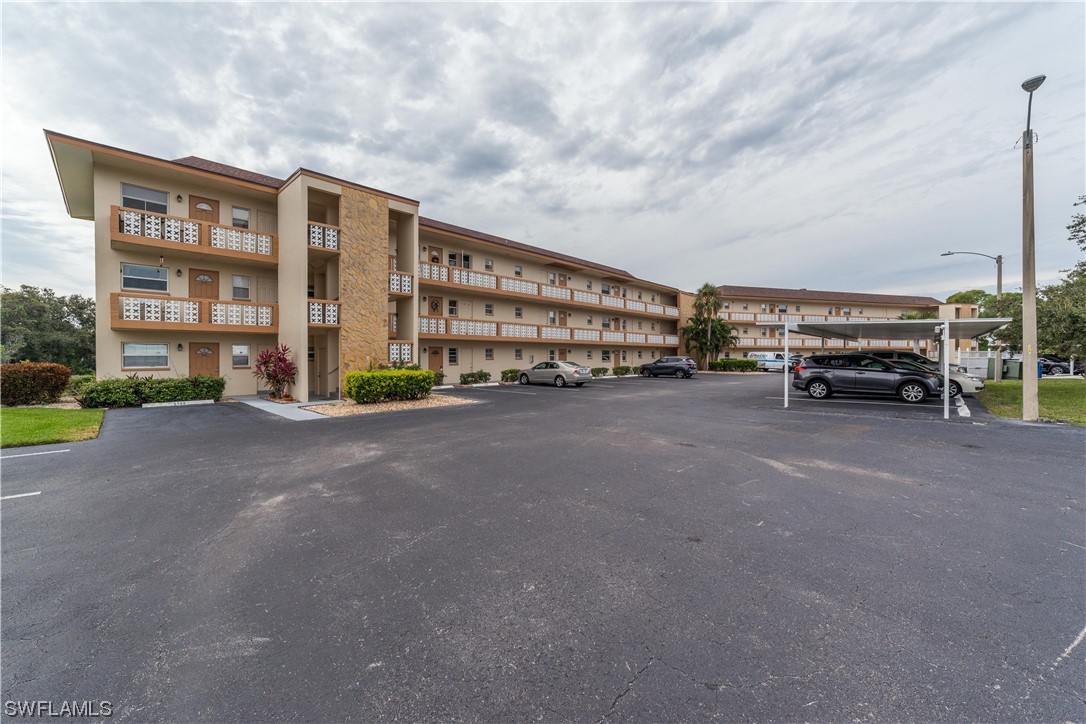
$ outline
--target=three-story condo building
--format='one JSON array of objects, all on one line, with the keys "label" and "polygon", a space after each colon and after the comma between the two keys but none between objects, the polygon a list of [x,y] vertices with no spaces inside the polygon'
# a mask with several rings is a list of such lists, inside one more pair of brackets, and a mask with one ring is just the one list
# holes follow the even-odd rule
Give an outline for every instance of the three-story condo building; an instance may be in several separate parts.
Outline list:
[{"label": "three-story condo building", "polygon": [[261,350],[284,342],[293,352],[299,371],[294,397],[338,396],[344,373],[382,363],[417,363],[457,381],[460,373],[481,370],[492,373],[549,359],[570,359],[592,366],[633,365],[679,351],[680,290],[634,277],[627,271],[419,216],[420,202],[300,167],[285,180],[194,157],[165,160],[47,131],[46,135],[69,215],[94,222],[97,376],[217,374],[227,378],[226,394],[243,395],[259,391],[252,364]]}]

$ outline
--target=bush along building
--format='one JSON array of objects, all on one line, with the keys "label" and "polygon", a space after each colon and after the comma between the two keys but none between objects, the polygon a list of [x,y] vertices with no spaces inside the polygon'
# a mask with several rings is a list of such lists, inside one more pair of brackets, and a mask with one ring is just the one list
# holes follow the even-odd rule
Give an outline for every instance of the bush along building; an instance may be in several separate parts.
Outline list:
[{"label": "bush along building", "polygon": [[224,376],[227,395],[255,394],[259,385],[251,370],[259,352],[283,342],[292,350],[299,375],[291,393],[299,400],[340,396],[344,374],[382,364],[418,364],[458,382],[460,374],[484,370],[496,378],[501,370],[551,360],[571,360],[590,366],[634,365],[679,351],[681,290],[637,278],[624,270],[420,216],[418,201],[303,168],[281,179],[190,156],[169,161],[48,131],[47,140],[69,215],[94,222],[96,303],[96,372],[99,378],[136,374],[163,377],[202,374]]}]

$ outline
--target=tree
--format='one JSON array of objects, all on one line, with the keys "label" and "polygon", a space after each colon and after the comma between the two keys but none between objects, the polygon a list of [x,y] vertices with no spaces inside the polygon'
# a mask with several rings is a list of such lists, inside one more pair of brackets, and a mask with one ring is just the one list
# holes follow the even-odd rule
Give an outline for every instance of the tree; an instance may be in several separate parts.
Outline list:
[{"label": "tree", "polygon": [[1013,320],[1005,327],[993,332],[992,336],[1003,344],[1004,348],[1013,353],[1021,353],[1022,337],[1022,292],[1005,292],[1001,300],[992,299],[984,312],[985,317],[1009,317]]},{"label": "tree", "polygon": [[709,359],[715,359],[727,347],[736,345],[739,341],[735,333],[735,329],[719,318],[702,316],[696,316],[688,319],[688,323],[679,331],[682,335],[686,351],[707,364]]},{"label": "tree", "polygon": [[[1068,276],[1056,284],[1050,285],[1039,290],[1037,312],[1039,349],[1064,357],[1074,356],[1080,358],[1086,356],[1086,261],[1079,261],[1074,268],[1063,271]],[[1067,227],[1069,234],[1068,240],[1078,245],[1081,250],[1086,251],[1086,214],[1080,212],[1072,215],[1072,222]],[[1086,205],[1086,196],[1080,196],[1073,206]]]},{"label": "tree", "polygon": [[[1072,222],[1067,227],[1069,234],[1068,239],[1079,246],[1083,251],[1086,251],[1086,214],[1080,212],[1072,216]],[[1086,196],[1080,196],[1078,200],[1072,206],[1079,206],[1086,205]]]},{"label": "tree", "polygon": [[3,287],[1,300],[3,314],[0,336],[4,361],[52,362],[67,366],[76,374],[92,374],[95,366],[95,304],[93,299],[78,295],[58,296],[50,289],[22,285],[18,290]]},{"label": "tree", "polygon": [[899,319],[906,320],[913,320],[936,319],[938,316],[936,312],[923,312],[911,311],[902,313],[899,317]]},{"label": "tree", "polygon": [[[696,292],[693,304],[695,315],[693,319],[715,319],[723,304],[718,295],[717,287],[711,283],[707,282],[700,287]],[[704,360],[707,370],[708,368],[709,356],[715,354],[711,350],[717,349],[716,354],[724,347],[714,345],[713,337],[718,327],[714,324],[704,324],[704,330],[707,336],[702,346],[706,350]]]},{"label": "tree", "polygon": [[980,289],[975,289],[958,292],[947,297],[946,304],[974,304],[983,309],[987,303],[994,296]]}]

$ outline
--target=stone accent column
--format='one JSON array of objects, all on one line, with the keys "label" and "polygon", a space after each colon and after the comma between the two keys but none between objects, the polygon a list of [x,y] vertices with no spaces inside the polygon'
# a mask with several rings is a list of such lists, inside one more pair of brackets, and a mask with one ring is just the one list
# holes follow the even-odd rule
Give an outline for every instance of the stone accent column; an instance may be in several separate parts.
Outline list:
[{"label": "stone accent column", "polygon": [[356,370],[367,370],[369,366],[388,361],[388,331],[387,326],[388,284],[389,208],[388,199],[344,186],[340,202],[340,334],[341,374]]}]

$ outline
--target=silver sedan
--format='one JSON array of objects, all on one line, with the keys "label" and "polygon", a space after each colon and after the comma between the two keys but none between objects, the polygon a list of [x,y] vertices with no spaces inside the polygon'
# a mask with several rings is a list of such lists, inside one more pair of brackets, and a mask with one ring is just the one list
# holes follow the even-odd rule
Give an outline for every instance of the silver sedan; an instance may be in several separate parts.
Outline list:
[{"label": "silver sedan", "polygon": [[553,384],[560,387],[570,384],[580,387],[592,379],[591,369],[568,361],[545,361],[537,364],[520,372],[518,379],[519,383],[525,385],[532,383]]}]

